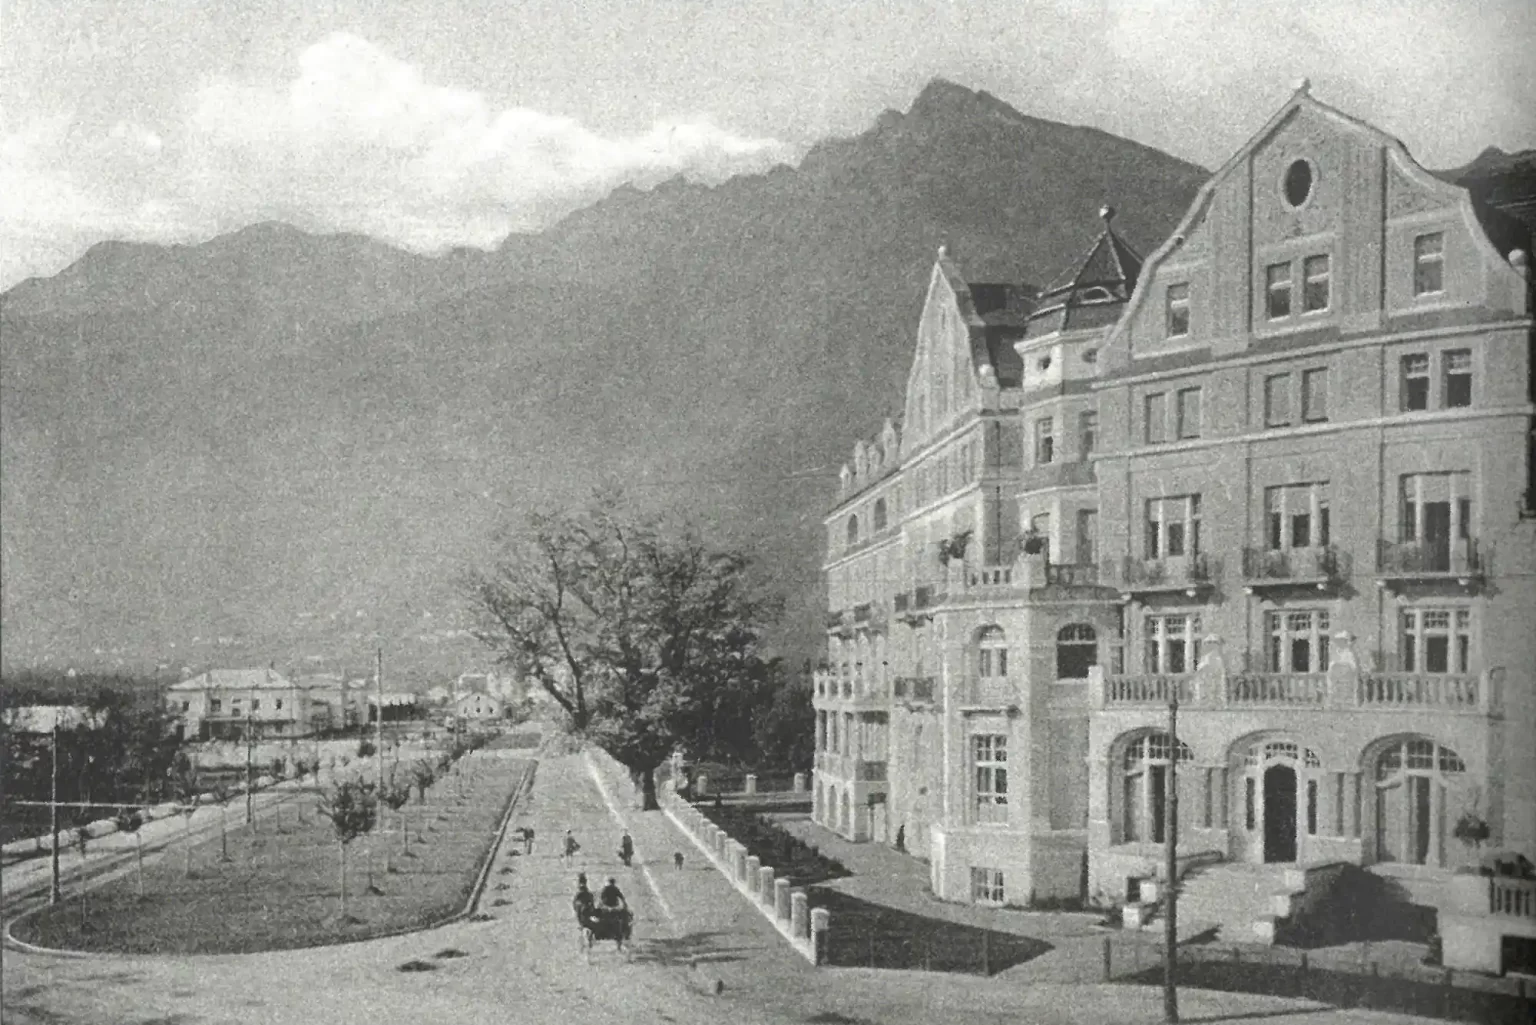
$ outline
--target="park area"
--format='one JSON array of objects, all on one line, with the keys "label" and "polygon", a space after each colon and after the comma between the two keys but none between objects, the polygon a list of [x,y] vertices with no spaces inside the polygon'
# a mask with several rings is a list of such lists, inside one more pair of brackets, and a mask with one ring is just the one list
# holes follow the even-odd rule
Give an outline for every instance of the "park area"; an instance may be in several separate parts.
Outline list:
[{"label": "park area", "polygon": [[311,946],[367,938],[430,926],[462,912],[479,881],[510,806],[532,771],[531,760],[483,751],[465,756],[422,790],[414,785],[408,803],[396,811],[380,803],[377,826],[346,845],[346,894],[343,908],[341,847],[331,821],[318,811],[323,790],[312,788],[263,812],[252,829],[245,825],[241,801],[227,809],[228,829],[198,837],[189,854],[180,843],[143,863],[141,874],[132,862],[113,879],[18,920],[11,931],[15,939],[45,947],[116,953],[202,954],[237,953]]}]

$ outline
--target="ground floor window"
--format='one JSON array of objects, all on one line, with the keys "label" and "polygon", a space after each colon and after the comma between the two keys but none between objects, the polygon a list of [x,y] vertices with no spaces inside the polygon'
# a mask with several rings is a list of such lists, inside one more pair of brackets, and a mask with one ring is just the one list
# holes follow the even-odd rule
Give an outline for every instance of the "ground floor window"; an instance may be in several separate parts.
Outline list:
[{"label": "ground floor window", "polygon": [[1004,874],[1001,870],[981,867],[971,867],[971,893],[973,901],[978,903],[1001,904],[1005,902]]},{"label": "ground floor window", "polygon": [[1376,797],[1376,852],[1378,861],[1438,866],[1444,866],[1447,820],[1453,790],[1460,782],[1465,770],[1464,762],[1454,751],[1425,738],[1409,738],[1394,743],[1380,754],[1375,765]]}]

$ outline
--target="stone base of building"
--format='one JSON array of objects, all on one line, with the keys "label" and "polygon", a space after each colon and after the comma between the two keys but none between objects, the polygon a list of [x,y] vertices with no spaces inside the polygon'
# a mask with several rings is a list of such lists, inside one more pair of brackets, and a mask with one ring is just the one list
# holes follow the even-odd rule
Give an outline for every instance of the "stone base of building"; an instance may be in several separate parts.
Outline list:
[{"label": "stone base of building", "polygon": [[1040,832],[1002,827],[974,827],[946,828],[935,825],[930,832],[930,870],[932,891],[941,899],[966,903],[1026,906],[1042,900],[1059,901],[1079,899],[1083,896],[1085,841],[1082,831]]}]

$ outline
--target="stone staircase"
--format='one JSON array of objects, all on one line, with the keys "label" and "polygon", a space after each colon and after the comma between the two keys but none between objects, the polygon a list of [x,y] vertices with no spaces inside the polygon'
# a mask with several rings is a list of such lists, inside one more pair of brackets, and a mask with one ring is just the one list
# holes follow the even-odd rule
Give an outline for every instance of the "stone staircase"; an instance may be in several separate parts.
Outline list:
[{"label": "stone staircase", "polygon": [[[1177,933],[1180,943],[1213,931],[1224,942],[1274,944],[1278,930],[1288,922],[1306,888],[1306,874],[1294,867],[1225,862],[1194,867],[1180,880]],[[1142,905],[1126,908],[1126,927],[1150,930],[1163,930],[1161,881],[1144,883]]]}]

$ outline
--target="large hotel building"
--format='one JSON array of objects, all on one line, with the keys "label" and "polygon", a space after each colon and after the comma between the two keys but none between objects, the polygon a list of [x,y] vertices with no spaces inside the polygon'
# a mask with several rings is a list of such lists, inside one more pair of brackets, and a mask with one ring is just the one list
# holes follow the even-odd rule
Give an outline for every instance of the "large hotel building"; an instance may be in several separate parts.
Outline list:
[{"label": "large hotel building", "polygon": [[[902,417],[856,447],[827,521],[828,669],[816,675],[815,820],[849,838],[896,844],[930,861],[932,890],[945,899],[1019,905],[1065,897],[1126,904],[1162,865],[1175,777],[1181,863],[1208,867],[1209,914],[1244,917],[1270,904],[1245,905],[1238,891],[1305,887],[1312,867],[1351,864],[1397,880],[1416,903],[1435,904],[1454,868],[1493,848],[1536,854],[1536,516],[1531,489],[1532,326],[1528,228],[1419,167],[1400,142],[1314,99],[1305,86],[1205,185],[1170,239],[1144,257],[1117,235],[1109,208],[1086,257],[1043,291],[969,282],[941,249],[926,297]],[[1170,697],[1178,697],[1177,740],[1168,733]]]}]

